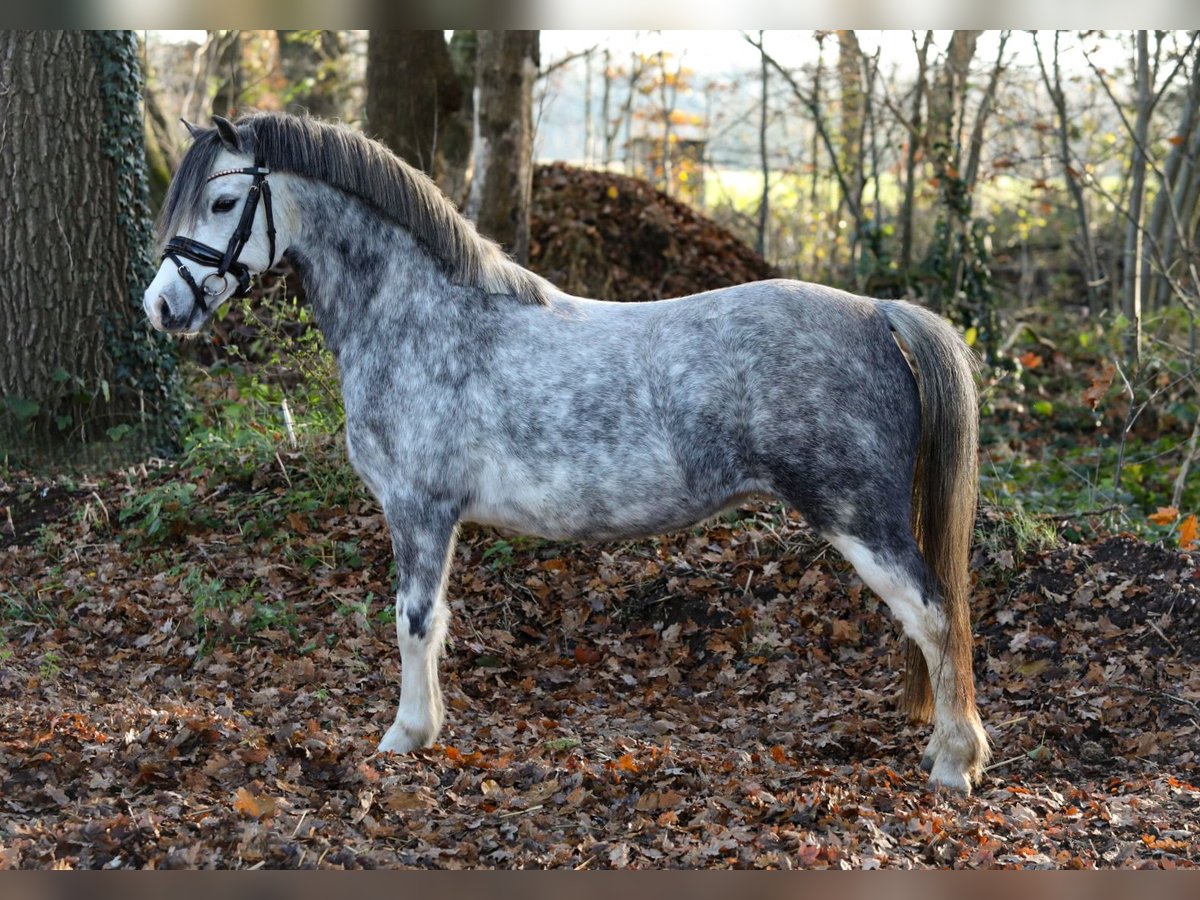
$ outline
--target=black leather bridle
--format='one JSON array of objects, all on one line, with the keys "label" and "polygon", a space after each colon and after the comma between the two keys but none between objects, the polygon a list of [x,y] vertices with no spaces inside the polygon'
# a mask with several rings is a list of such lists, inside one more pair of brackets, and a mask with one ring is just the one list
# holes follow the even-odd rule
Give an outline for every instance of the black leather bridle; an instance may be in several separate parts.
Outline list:
[{"label": "black leather bridle", "polygon": [[[238,287],[233,297],[246,297],[250,287],[252,273],[245,264],[239,261],[240,254],[251,236],[259,198],[263,201],[269,244],[268,270],[274,262],[276,234],[273,219],[270,188],[266,178],[270,172],[261,156],[256,156],[254,166],[222,170],[214,173],[206,179],[206,183],[223,176],[242,174],[252,175],[253,179],[238,225],[223,252],[190,238],[177,235],[168,241],[161,258],[170,260],[177,266],[179,274],[192,290],[195,305],[207,315],[211,311],[205,298],[221,296],[228,288],[228,273],[235,277]],[[216,271],[208,274],[198,284],[179,256],[206,266],[216,266]],[[208,289],[210,279],[221,279],[221,286],[215,290]]]}]

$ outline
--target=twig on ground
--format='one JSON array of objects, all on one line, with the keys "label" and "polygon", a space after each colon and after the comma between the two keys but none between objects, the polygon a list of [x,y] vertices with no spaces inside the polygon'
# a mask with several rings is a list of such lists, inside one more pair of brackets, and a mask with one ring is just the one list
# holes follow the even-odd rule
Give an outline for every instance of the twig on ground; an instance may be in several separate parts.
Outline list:
[{"label": "twig on ground", "polygon": [[1161,697],[1192,708],[1200,711],[1200,705],[1194,702],[1173,694],[1158,690],[1145,689],[1135,685],[1125,684],[1115,686],[1121,688],[1145,695],[1152,696]]},{"label": "twig on ground", "polygon": [[1038,514],[1035,518],[1048,521],[1065,521],[1070,519],[1104,515],[1116,511],[1121,511],[1124,507],[1120,505],[1110,505],[1110,506],[1098,509],[1059,514]]},{"label": "twig on ground", "polygon": [[1148,619],[1147,622],[1162,639],[1171,647],[1172,651],[1177,653],[1178,649],[1174,642],[1168,637],[1154,621]]},{"label": "twig on ground", "polygon": [[277,461],[289,488],[292,488],[292,483],[288,474],[285,466],[277,450],[275,453],[275,457]]},{"label": "twig on ground", "polygon": [[1006,759],[990,765],[985,768],[983,772],[989,772],[1016,762],[1026,758],[1027,754],[1023,754]]},{"label": "twig on ground", "polygon": [[993,726],[996,728],[1003,728],[1013,724],[1015,724],[1025,720],[1028,718],[1028,714],[1021,714],[1010,718]]},{"label": "twig on ground", "polygon": [[526,814],[540,810],[544,808],[544,804],[536,804],[536,805],[520,810],[514,810],[502,813],[497,816],[502,819]]},{"label": "twig on ground", "polygon": [[1179,508],[1182,498],[1184,488],[1191,464],[1197,457],[1198,442],[1200,442],[1200,415],[1197,414],[1180,469],[1174,484],[1171,504],[1174,508]]},{"label": "twig on ground", "polygon": [[294,428],[294,422],[287,399],[283,398],[281,405],[287,435],[289,443],[291,449],[295,450],[298,444],[296,434]]}]

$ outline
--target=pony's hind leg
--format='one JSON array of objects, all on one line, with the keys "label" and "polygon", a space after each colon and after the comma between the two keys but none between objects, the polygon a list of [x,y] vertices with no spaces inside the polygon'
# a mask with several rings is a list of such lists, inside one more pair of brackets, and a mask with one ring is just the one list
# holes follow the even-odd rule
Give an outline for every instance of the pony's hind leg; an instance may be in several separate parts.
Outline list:
[{"label": "pony's hind leg", "polygon": [[930,783],[968,793],[980,776],[989,755],[988,741],[975,704],[969,631],[965,636],[954,633],[939,596],[936,582],[906,529],[898,529],[897,537],[885,545],[842,534],[827,534],[827,538],[853,566],[866,584],[883,599],[907,636],[916,643],[925,658],[933,697],[933,734],[921,765],[930,772]]},{"label": "pony's hind leg", "polygon": [[448,625],[445,589],[457,518],[456,512],[441,505],[407,500],[390,500],[384,504],[397,565],[396,629],[402,664],[400,701],[395,720],[380,742],[378,751],[404,753],[433,744],[445,716],[437,668]]}]

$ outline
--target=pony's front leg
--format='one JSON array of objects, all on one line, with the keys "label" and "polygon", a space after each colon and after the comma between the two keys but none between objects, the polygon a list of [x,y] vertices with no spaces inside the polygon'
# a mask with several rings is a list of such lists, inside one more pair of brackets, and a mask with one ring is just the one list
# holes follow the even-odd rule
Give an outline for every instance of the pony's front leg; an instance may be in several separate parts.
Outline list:
[{"label": "pony's front leg", "polygon": [[392,539],[398,575],[398,590],[396,600],[396,626],[402,666],[400,703],[395,720],[380,742],[378,751],[405,753],[433,744],[441,728],[444,712],[437,667],[448,624],[448,613],[445,601],[446,580],[455,537],[457,511],[443,504],[408,498],[384,504]]}]

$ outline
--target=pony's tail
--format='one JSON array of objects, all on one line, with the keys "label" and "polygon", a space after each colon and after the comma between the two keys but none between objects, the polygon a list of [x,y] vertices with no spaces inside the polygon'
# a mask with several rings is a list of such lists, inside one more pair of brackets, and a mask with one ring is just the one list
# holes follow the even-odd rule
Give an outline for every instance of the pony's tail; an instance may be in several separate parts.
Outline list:
[{"label": "pony's tail", "polygon": [[[978,417],[976,379],[978,361],[958,334],[941,317],[913,304],[895,301],[884,304],[886,318],[910,359],[919,388],[921,428],[912,494],[913,530],[925,561],[937,579],[948,626],[945,648],[955,671],[955,701],[972,710],[975,702],[972,668],[972,632],[968,588],[969,549],[974,525],[978,487],[977,461]],[[928,722],[932,717],[933,700],[926,658],[912,639],[906,641],[906,670],[902,705],[912,721]]]}]

